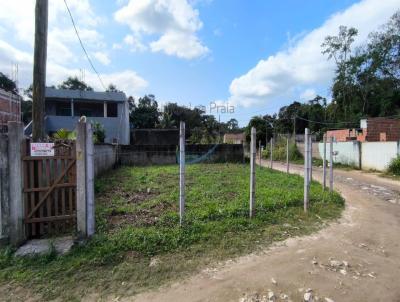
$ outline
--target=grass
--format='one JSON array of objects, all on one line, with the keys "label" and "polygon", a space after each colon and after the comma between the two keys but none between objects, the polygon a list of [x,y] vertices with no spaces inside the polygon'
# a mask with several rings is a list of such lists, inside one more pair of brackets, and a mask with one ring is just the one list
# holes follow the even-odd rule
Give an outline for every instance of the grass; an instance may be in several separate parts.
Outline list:
[{"label": "grass", "polygon": [[101,299],[111,294],[116,296],[131,295],[179,279],[218,262],[264,248],[273,242],[296,236],[310,233],[321,228],[328,221],[339,217],[344,205],[343,199],[337,194],[324,192],[318,183],[313,182],[311,186],[310,209],[308,214],[303,213],[303,179],[295,175],[289,175],[263,168],[256,168],[256,216],[252,219],[248,219],[249,177],[248,166],[237,164],[200,164],[187,166],[186,185],[186,217],[184,226],[179,228],[178,203],[179,190],[178,183],[178,166],[136,167],[123,167],[104,176],[96,181],[96,215],[97,233],[86,245],[74,247],[70,253],[64,256],[58,256],[53,252],[44,256],[18,258],[13,256],[13,249],[0,249],[0,289],[7,283],[12,289],[17,287],[28,288],[43,300],[55,300],[78,301],[85,295],[95,293]]}]

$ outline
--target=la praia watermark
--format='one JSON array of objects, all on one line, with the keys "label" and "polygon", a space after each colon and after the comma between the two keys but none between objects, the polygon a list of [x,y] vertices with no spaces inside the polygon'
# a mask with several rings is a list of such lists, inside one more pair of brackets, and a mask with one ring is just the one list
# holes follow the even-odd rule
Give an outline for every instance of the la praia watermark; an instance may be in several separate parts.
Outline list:
[{"label": "la praia watermark", "polygon": [[228,103],[218,104],[220,103],[214,102],[209,102],[211,103],[207,107],[203,105],[197,106],[198,109],[204,112],[208,112],[210,114],[231,114],[235,113],[235,107],[232,105]]}]

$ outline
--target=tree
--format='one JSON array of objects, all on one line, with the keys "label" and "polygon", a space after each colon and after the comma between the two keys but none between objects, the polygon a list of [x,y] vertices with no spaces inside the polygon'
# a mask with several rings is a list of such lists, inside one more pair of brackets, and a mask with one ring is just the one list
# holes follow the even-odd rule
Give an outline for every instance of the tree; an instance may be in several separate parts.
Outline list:
[{"label": "tree", "polygon": [[116,85],[115,85],[111,83],[110,83],[106,90],[106,92],[121,92],[121,91],[117,89]]},{"label": "tree", "polygon": [[271,115],[267,115],[263,117],[258,116],[252,117],[248,125],[245,129],[246,141],[250,143],[251,137],[251,128],[254,127],[256,128],[256,139],[257,145],[260,140],[266,145],[273,135],[273,126],[275,121],[274,117],[270,116]]},{"label": "tree", "polygon": [[130,110],[130,120],[134,128],[143,129],[151,129],[156,127],[159,122],[159,117],[158,104],[155,98],[155,96],[150,94],[151,95],[146,95],[138,100],[138,104],[136,106],[135,100],[131,97]]},{"label": "tree", "polygon": [[235,119],[234,118],[230,119],[230,120],[226,122],[226,127],[229,132],[234,132],[239,130],[239,128],[238,121]]},{"label": "tree", "polygon": [[83,81],[79,80],[76,76],[74,77],[68,77],[67,80],[66,80],[59,85],[58,86],[59,89],[81,90],[86,91],[93,91],[93,88],[88,85]]},{"label": "tree", "polygon": [[16,95],[18,94],[18,90],[15,82],[1,72],[0,73],[0,88],[8,92],[12,93]]}]

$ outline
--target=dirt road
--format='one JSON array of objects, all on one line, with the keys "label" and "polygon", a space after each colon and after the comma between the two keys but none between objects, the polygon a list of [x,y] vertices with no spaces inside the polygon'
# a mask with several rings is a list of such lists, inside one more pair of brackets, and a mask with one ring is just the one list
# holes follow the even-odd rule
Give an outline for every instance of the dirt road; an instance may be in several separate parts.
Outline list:
[{"label": "dirt road", "polygon": [[[207,270],[187,280],[153,292],[147,292],[131,298],[126,298],[118,301],[240,301],[245,294],[249,297],[258,295],[267,295],[268,291],[273,291],[278,301],[301,301],[308,288],[312,289],[314,297],[318,295],[319,301],[363,301],[400,301],[400,186],[398,182],[357,171],[344,171],[336,170],[335,175],[335,190],[339,191],[346,200],[346,208],[340,221],[311,236],[286,240],[266,250],[260,254],[243,257],[215,268]],[[301,166],[292,165],[291,172],[302,174],[303,170]],[[320,169],[313,171],[313,177],[320,181],[322,177]],[[273,168],[285,171],[285,166],[276,162]],[[254,301],[250,298],[243,301]]]}]

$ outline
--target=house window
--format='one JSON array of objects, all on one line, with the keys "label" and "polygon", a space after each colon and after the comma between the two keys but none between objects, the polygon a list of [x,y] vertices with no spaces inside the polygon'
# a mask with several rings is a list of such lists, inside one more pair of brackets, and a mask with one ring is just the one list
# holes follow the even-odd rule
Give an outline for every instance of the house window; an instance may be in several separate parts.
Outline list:
[{"label": "house window", "polygon": [[71,116],[71,104],[69,103],[59,103],[61,104],[56,104],[56,116]]},{"label": "house window", "polygon": [[107,103],[107,117],[117,117],[118,115],[118,108],[116,103]]}]

